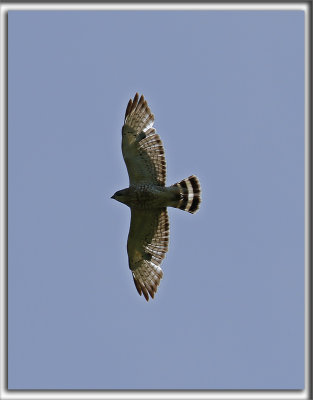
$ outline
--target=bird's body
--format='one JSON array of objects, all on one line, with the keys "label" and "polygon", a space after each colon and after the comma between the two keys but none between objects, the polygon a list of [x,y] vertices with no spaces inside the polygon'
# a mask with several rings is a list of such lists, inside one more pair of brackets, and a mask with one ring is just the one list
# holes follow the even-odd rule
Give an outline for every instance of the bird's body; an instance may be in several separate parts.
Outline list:
[{"label": "bird's body", "polygon": [[181,196],[178,188],[173,186],[167,187],[145,183],[141,184],[135,185],[130,185],[130,187],[119,191],[123,195],[123,200],[118,198],[118,195],[115,199],[133,208],[146,210],[150,209],[167,207],[169,206],[176,207],[177,202],[180,200]]},{"label": "bird's body", "polygon": [[200,196],[201,192],[199,180],[193,175],[170,186],[165,187],[166,173],[166,165],[163,146],[161,140],[153,127],[154,118],[143,96],[139,97],[137,92],[134,99],[129,101],[126,111],[124,123],[122,130],[122,152],[128,171],[130,183],[128,188],[116,192],[112,197],[116,200],[129,206],[131,210],[131,222],[127,245],[129,264],[137,291],[141,296],[142,292],[148,302],[149,294],[153,298],[163,274],[160,265],[168,249],[169,233],[169,225],[167,207],[176,207],[194,214],[198,210],[201,200]]}]

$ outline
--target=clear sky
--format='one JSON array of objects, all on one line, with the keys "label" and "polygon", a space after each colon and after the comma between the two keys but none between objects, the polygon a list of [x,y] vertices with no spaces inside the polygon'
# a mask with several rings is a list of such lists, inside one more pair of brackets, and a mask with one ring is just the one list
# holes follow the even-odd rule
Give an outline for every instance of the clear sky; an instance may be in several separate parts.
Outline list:
[{"label": "clear sky", "polygon": [[[9,109],[9,184],[9,389],[301,389],[304,385],[304,13],[299,11],[214,12],[210,11],[152,12],[9,12],[8,36]],[[126,246],[130,217],[129,208],[109,198],[114,192],[128,186],[128,176],[121,152],[121,128],[126,105],[136,91],[144,94],[155,116],[155,126],[164,144],[167,163],[167,181],[169,185],[192,174],[199,176],[203,191],[200,211],[195,215],[169,208],[171,231],[169,251],[163,263],[164,276],[154,300],[148,302],[137,294],[128,265]]]}]

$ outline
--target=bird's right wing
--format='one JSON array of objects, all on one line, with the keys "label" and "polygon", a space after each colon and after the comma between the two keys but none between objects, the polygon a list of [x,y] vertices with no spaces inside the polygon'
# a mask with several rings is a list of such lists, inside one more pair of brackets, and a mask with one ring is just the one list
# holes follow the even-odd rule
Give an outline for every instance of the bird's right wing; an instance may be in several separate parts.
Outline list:
[{"label": "bird's right wing", "polygon": [[129,266],[132,272],[135,285],[139,294],[143,294],[147,301],[149,300],[149,294],[153,298],[162,277],[163,273],[160,265],[168,249],[169,233],[169,222],[166,208],[149,210],[140,210],[131,208],[131,222],[127,246],[129,261]]},{"label": "bird's right wing", "polygon": [[126,110],[124,124],[122,130],[122,151],[129,175],[130,185],[142,183],[152,183],[156,185],[165,186],[166,174],[166,165],[163,146],[160,138],[153,127],[154,117],[143,95],[138,100],[139,96],[137,92],[134,99],[130,99]]}]

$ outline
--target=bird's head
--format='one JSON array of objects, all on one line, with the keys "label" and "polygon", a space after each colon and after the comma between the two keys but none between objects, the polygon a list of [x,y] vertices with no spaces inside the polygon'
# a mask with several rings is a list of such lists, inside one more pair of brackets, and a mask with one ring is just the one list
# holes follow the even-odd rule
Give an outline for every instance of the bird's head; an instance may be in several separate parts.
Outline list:
[{"label": "bird's head", "polygon": [[128,196],[128,189],[124,189],[116,192],[114,194],[111,198],[116,200],[122,203],[127,204]]}]

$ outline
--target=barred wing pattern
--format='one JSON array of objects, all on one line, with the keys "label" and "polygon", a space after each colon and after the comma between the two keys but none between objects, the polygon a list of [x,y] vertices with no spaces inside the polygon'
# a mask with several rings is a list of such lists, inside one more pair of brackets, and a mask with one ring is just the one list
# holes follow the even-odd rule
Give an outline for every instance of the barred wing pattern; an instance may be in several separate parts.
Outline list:
[{"label": "barred wing pattern", "polygon": [[131,222],[127,246],[129,261],[129,265],[132,272],[135,285],[139,294],[143,294],[147,301],[149,300],[149,294],[153,299],[163,274],[160,265],[168,249],[169,235],[169,222],[166,208],[161,209],[145,210],[131,209]]},{"label": "barred wing pattern", "polygon": [[139,96],[137,92],[134,99],[129,101],[125,114],[124,125],[122,129],[122,151],[128,172],[129,176],[130,184],[147,183],[153,184],[161,186],[165,186],[166,176],[166,164],[163,145],[159,136],[153,127],[154,117],[143,95],[138,100]]}]

